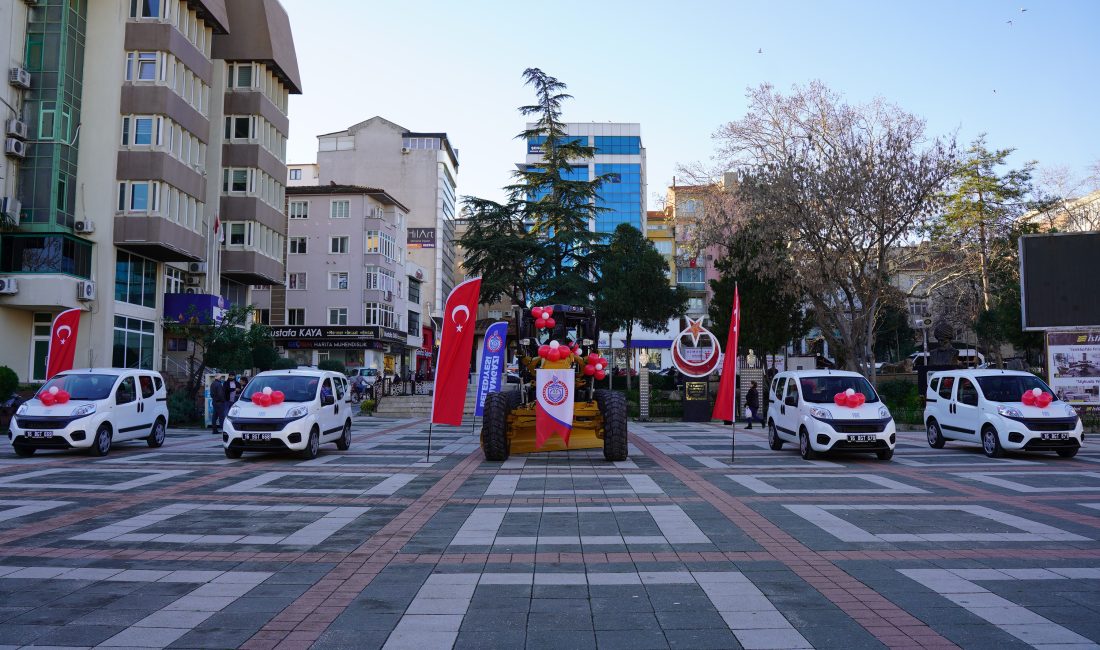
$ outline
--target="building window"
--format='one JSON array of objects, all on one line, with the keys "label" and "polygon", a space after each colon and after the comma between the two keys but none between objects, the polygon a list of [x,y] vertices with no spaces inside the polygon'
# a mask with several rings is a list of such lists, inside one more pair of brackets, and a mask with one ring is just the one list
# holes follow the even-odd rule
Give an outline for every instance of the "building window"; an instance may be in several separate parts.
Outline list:
[{"label": "building window", "polygon": [[303,255],[307,253],[307,237],[293,237],[288,239],[288,254],[298,254]]},{"label": "building window", "polygon": [[705,272],[704,268],[692,267],[686,268],[677,268],[677,284],[687,290],[702,291],[706,291]]},{"label": "building window", "polygon": [[162,145],[163,118],[150,116],[127,116],[122,119],[122,146],[150,146],[154,144]]},{"label": "building window", "polygon": [[328,313],[328,325],[347,325],[347,308],[343,307],[338,308],[329,308]]},{"label": "building window", "polygon": [[332,236],[330,239],[330,253],[335,254],[344,254],[348,253],[348,249],[349,237],[345,236]]},{"label": "building window", "polygon": [[350,215],[350,201],[346,200],[334,200],[331,202],[330,215],[331,218],[348,218]]},{"label": "building window", "polygon": [[115,287],[115,297],[117,301],[153,308],[156,302],[157,276],[157,262],[121,251],[117,251],[116,256]]},{"label": "building window", "polygon": [[653,241],[656,250],[663,255],[672,255],[672,242],[668,240]]},{"label": "building window", "polygon": [[307,286],[306,279],[306,273],[302,272],[288,273],[287,286],[288,290],[305,290]]},{"label": "building window", "polygon": [[381,254],[388,259],[397,261],[397,252],[396,241],[394,237],[384,232],[371,230],[365,232],[365,252],[370,253]]},{"label": "building window", "polygon": [[244,246],[246,242],[246,224],[242,223],[232,223],[226,225],[229,233],[228,240],[228,244],[234,246]]},{"label": "building window", "polygon": [[289,169],[289,180],[301,180],[302,176],[302,169]]},{"label": "building window", "polygon": [[395,327],[396,318],[393,306],[382,303],[365,303],[365,325],[377,325],[390,328]]},{"label": "building window", "polygon": [[411,336],[421,336],[422,334],[420,330],[420,315],[418,312],[408,311],[407,318],[407,333]]},{"label": "building window", "polygon": [[329,272],[329,283],[328,288],[331,290],[344,290],[348,289],[348,272]]},{"label": "building window", "polygon": [[421,282],[413,279],[409,279],[408,286],[408,300],[411,304],[420,305]]},{"label": "building window", "polygon": [[239,168],[233,169],[227,168],[223,170],[223,192],[230,193],[245,193],[253,191],[254,177],[252,170],[245,168],[243,169]]},{"label": "building window", "polygon": [[[158,60],[167,61],[162,57],[158,57],[158,52],[127,52],[126,58],[125,77],[127,81],[165,81],[166,67],[158,65]],[[162,67],[161,71],[158,76],[158,67]]]},{"label": "building window", "polygon": [[153,350],[155,331],[155,322],[120,316],[115,316],[114,323],[113,367],[128,368],[153,369]]},{"label": "building window", "polygon": [[305,313],[305,308],[292,308],[287,310],[287,325],[296,325],[300,326],[306,324]]},{"label": "building window", "polygon": [[366,266],[366,288],[371,289],[390,292],[394,291],[396,275],[394,271],[376,266]]},{"label": "building window", "polygon": [[119,183],[118,212],[148,213],[158,211],[160,183],[149,181],[124,181]]},{"label": "building window", "polygon": [[158,18],[162,15],[161,6],[162,0],[130,0],[130,18]]},{"label": "building window", "polygon": [[255,324],[270,325],[270,309],[256,309],[253,313],[253,321]]},{"label": "building window", "polygon": [[225,121],[224,137],[228,140],[250,140],[256,138],[256,130],[257,118],[254,116],[226,116]]},{"label": "building window", "polygon": [[165,265],[165,293],[184,293],[184,273],[182,270]]},{"label": "building window", "polygon": [[308,202],[302,201],[291,201],[289,204],[289,219],[308,219]]},{"label": "building window", "polygon": [[167,337],[165,340],[166,351],[173,352],[188,352],[188,340],[185,338]]},{"label": "building window", "polygon": [[228,70],[227,85],[231,88],[252,88],[254,76],[253,72],[254,64],[250,63],[227,63]]}]

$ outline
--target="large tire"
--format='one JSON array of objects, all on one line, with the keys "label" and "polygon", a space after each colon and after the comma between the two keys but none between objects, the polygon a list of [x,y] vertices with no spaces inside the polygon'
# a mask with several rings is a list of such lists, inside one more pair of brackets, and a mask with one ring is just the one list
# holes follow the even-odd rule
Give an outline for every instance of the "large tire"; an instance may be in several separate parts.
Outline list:
[{"label": "large tire", "polygon": [[300,459],[311,460],[317,457],[319,452],[320,438],[320,433],[318,427],[315,425],[311,431],[305,448],[299,452]]},{"label": "large tire", "polygon": [[996,430],[990,424],[982,428],[981,439],[983,451],[987,457],[994,458],[998,458],[1004,456],[1004,451],[999,441],[999,436]]},{"label": "large tire", "polygon": [[1074,448],[1063,449],[1057,450],[1057,456],[1064,458],[1071,458],[1077,455],[1080,447],[1072,447]]},{"label": "large tire", "polygon": [[600,410],[603,418],[604,431],[603,446],[605,460],[610,462],[625,461],[628,457],[628,443],[627,406],[625,396],[621,393],[608,392],[603,398],[603,404]]},{"label": "large tire", "polygon": [[942,449],[945,445],[946,440],[942,434],[941,428],[934,419],[930,419],[927,424],[927,441],[931,448],[938,449]]},{"label": "large tire", "polygon": [[346,451],[350,448],[351,440],[350,432],[351,428],[351,422],[349,419],[345,424],[340,438],[336,442],[337,449],[341,451]]},{"label": "large tire", "polygon": [[91,455],[102,457],[107,455],[110,450],[112,442],[112,434],[110,428],[107,424],[102,424],[97,431],[90,450]]},{"label": "large tire", "polygon": [[602,415],[606,407],[607,396],[614,393],[607,389],[597,389],[593,391],[593,401],[595,401]]},{"label": "large tire", "polygon": [[808,433],[805,428],[802,428],[799,433],[799,449],[801,458],[805,460],[814,460],[817,456],[817,452],[812,447]]},{"label": "large tire", "polygon": [[24,457],[29,457],[34,455],[37,449],[27,446],[21,444],[17,444],[13,446],[15,452],[17,456]]},{"label": "large tire", "polygon": [[158,418],[154,424],[152,431],[146,439],[148,446],[152,448],[158,448],[162,446],[165,440],[165,423],[162,419]]},{"label": "large tire", "polygon": [[782,449],[784,441],[779,438],[777,430],[773,420],[768,420],[768,438],[769,448],[772,450],[778,451]]},{"label": "large tire", "polygon": [[506,461],[510,454],[510,442],[508,436],[508,415],[511,409],[509,396],[498,391],[487,395],[484,403],[481,436],[481,445],[486,461]]},{"label": "large tire", "polygon": [[243,453],[243,449],[239,447],[225,447],[224,450],[225,456],[230,459],[238,459],[242,457]]}]

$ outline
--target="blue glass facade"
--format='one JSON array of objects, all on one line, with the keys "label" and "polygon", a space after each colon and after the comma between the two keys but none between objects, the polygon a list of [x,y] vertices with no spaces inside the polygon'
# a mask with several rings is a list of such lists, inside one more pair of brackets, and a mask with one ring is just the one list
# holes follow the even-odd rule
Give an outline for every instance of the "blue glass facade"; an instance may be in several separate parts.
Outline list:
[{"label": "blue glass facade", "polygon": [[611,178],[602,185],[597,203],[598,207],[607,209],[599,212],[596,218],[596,232],[611,233],[620,223],[628,223],[644,232],[642,221],[642,193],[641,164],[595,164],[596,176],[610,174]]},{"label": "blue glass facade", "polygon": [[[528,154],[538,154],[542,153],[542,145],[546,140],[545,136],[541,136],[528,139]],[[589,146],[588,136],[564,136],[561,140],[566,142],[571,141],[575,141],[584,146]]]},{"label": "blue glass facade", "polygon": [[641,141],[639,136],[595,136],[595,146],[598,154],[613,155],[640,155],[641,151]]}]

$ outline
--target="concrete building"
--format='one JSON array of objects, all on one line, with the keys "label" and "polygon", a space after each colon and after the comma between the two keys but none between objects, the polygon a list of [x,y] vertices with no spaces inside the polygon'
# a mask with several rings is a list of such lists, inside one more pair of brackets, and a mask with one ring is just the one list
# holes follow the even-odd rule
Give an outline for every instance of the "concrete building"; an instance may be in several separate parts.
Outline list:
[{"label": "concrete building", "polygon": [[674,284],[681,287],[689,292],[687,315],[692,317],[707,316],[713,292],[708,281],[719,278],[716,262],[720,256],[720,249],[712,247],[699,251],[693,241],[693,226],[706,218],[706,208],[709,194],[723,190],[721,186],[692,186],[676,185],[675,181],[667,190],[666,216],[672,226],[673,246],[672,264],[670,269]]},{"label": "concrete building", "polygon": [[320,184],[319,179],[319,166],[315,163],[309,163],[305,164],[288,164],[288,172],[287,187],[302,186],[315,186]]},{"label": "concrete building", "polygon": [[408,207],[407,237],[405,244],[409,260],[424,270],[423,304],[432,319],[441,319],[444,302],[454,285],[455,252],[454,247],[454,224],[456,216],[456,180],[459,166],[458,155],[446,133],[414,132],[381,117],[374,117],[341,131],[318,136],[318,180],[320,185],[335,184],[384,188],[386,192]]},{"label": "concrete building", "polygon": [[285,151],[288,95],[302,89],[288,17],[277,0],[98,0],[94,2],[39,0],[34,3],[0,2],[10,20],[9,65],[29,74],[29,89],[5,89],[8,107],[29,127],[22,156],[8,155],[3,191],[20,202],[18,227],[0,235],[0,329],[6,336],[0,359],[24,380],[43,380],[50,321],[63,308],[83,308],[75,364],[163,369],[165,351],[177,351],[178,341],[165,342],[158,321],[194,311],[213,316],[218,308],[250,302],[250,287],[283,283]]}]

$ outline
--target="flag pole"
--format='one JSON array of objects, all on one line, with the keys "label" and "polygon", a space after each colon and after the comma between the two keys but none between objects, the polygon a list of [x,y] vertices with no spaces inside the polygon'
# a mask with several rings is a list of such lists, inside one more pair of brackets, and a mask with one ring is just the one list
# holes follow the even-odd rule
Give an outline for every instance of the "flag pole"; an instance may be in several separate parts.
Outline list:
[{"label": "flag pole", "polygon": [[[735,294],[734,301],[735,305],[734,316],[735,335],[734,342],[734,373],[733,386],[734,395],[733,404],[733,423],[731,427],[731,464],[735,462],[735,450],[737,403],[736,399],[737,391],[736,371],[737,357],[736,359],[737,349],[736,342],[740,332],[739,322],[740,318],[740,313],[738,283],[735,281]],[[729,349],[729,341],[727,341],[727,353]]]},{"label": "flag pole", "polygon": [[430,463],[431,442],[432,436],[432,423],[430,419],[429,426],[429,433],[427,445],[427,449],[426,462]]}]

